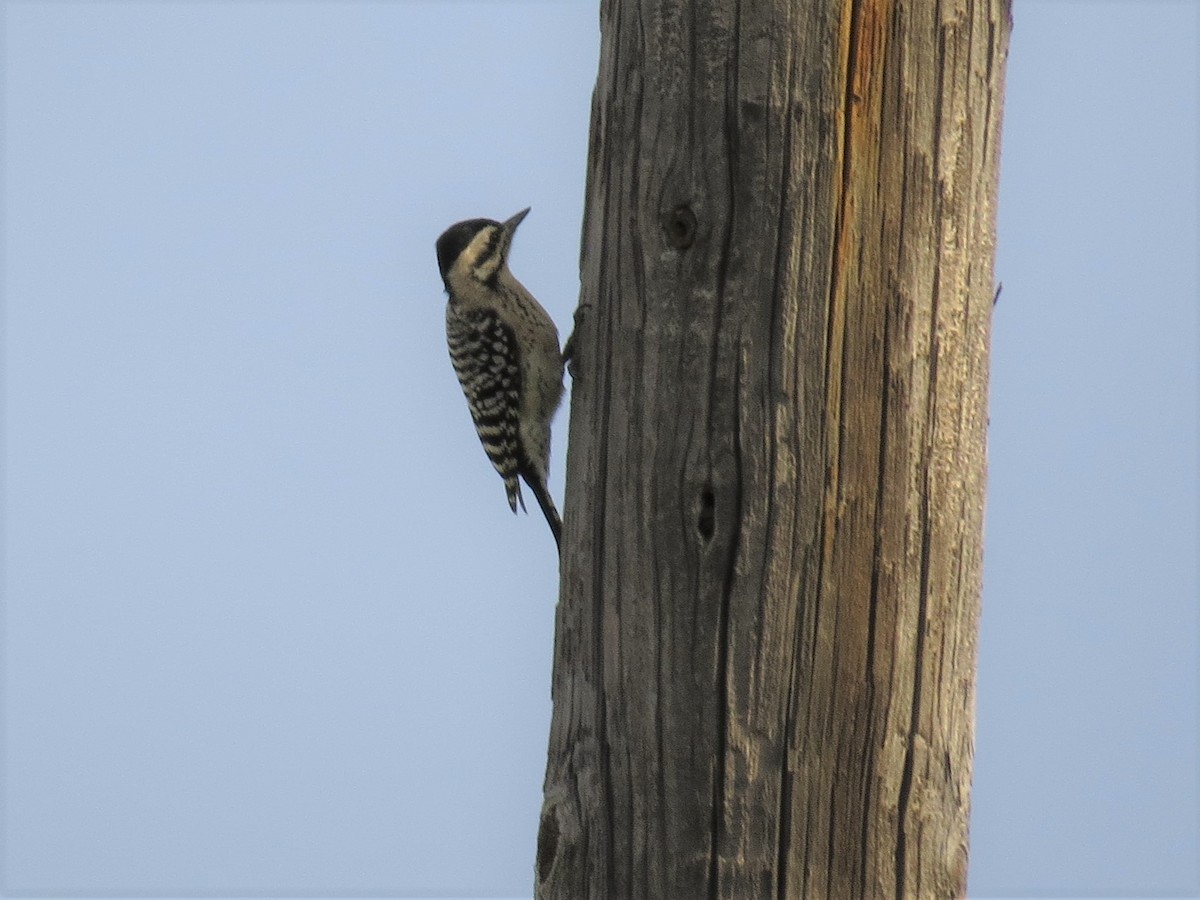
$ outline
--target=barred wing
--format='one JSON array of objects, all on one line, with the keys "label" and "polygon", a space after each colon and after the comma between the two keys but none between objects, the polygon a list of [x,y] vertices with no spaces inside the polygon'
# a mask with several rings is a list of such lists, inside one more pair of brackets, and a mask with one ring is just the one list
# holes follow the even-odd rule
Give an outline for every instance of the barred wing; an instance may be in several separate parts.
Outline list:
[{"label": "barred wing", "polygon": [[522,456],[519,432],[521,373],[516,338],[511,328],[493,311],[482,308],[459,313],[451,302],[447,308],[447,334],[451,360],[466,398],[478,435],[491,462],[503,479],[510,507],[515,513],[518,502],[525,509],[517,476]]}]

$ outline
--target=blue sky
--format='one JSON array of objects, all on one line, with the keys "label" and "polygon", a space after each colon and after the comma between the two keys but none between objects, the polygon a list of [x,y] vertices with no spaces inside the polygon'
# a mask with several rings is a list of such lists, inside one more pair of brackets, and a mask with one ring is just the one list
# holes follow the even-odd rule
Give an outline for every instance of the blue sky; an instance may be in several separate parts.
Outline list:
[{"label": "blue sky", "polygon": [[[447,358],[433,239],[454,220],[533,209],[517,239],[513,267],[565,330],[575,302],[587,129],[599,39],[594,2],[56,2],[3,2],[4,164],[3,895],[529,896],[546,745],[556,575],[552,539],[538,515],[514,517],[476,439]],[[972,896],[1198,896],[1197,403],[1197,8],[1193,3],[1017,2],[1006,105],[997,277],[1004,285],[994,324],[985,600],[981,636],[971,884]],[[552,490],[561,498],[567,412],[560,412]]]}]

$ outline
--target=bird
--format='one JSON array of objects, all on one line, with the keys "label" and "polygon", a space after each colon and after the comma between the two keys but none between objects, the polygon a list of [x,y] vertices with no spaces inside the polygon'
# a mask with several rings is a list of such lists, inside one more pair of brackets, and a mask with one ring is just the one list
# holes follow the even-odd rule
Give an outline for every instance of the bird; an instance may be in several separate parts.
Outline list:
[{"label": "bird", "polygon": [[561,553],[562,521],[547,486],[549,466],[551,422],[562,399],[564,362],[557,329],[549,314],[511,272],[508,261],[515,231],[530,211],[528,207],[502,222],[481,217],[453,223],[436,241],[437,264],[447,293],[446,328],[450,357],[483,448],[503,481],[509,505],[515,515],[518,504],[525,510],[519,477],[535,495]]}]

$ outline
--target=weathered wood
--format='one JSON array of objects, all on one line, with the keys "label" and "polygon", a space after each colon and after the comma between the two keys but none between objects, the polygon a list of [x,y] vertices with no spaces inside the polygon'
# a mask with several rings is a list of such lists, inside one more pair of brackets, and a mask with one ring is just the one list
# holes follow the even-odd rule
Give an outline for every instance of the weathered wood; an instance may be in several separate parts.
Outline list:
[{"label": "weathered wood", "polygon": [[565,508],[566,524],[553,682],[554,709],[537,864],[537,896],[544,900],[954,897],[965,891],[985,458],[986,400],[1000,105],[1009,23],[1007,0],[604,0],[600,74],[594,96]]}]

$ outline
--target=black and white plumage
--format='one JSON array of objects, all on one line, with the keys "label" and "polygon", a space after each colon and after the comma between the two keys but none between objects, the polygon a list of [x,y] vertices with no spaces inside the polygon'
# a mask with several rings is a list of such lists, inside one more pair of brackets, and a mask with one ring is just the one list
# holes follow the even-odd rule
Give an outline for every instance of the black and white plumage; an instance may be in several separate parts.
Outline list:
[{"label": "black and white plumage", "polygon": [[563,361],[556,327],[544,309],[510,272],[507,260],[514,232],[529,210],[525,209],[503,223],[488,219],[465,220],[450,227],[439,237],[436,247],[440,272],[448,295],[446,318],[450,356],[486,454],[503,479],[510,507],[516,512],[518,503],[524,509],[519,477],[531,488],[550,526],[557,543],[561,544],[561,520],[546,485],[549,465],[550,424],[563,394]]}]

